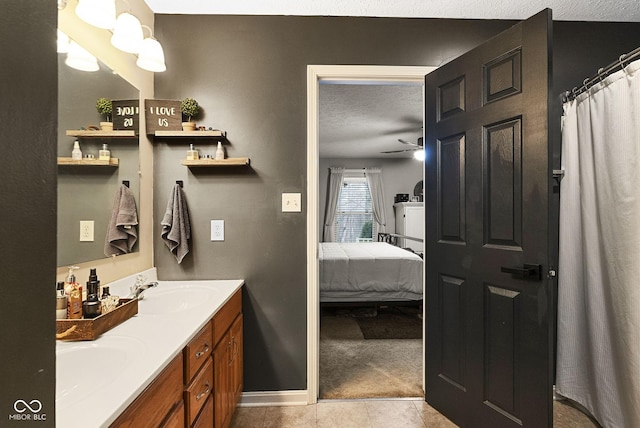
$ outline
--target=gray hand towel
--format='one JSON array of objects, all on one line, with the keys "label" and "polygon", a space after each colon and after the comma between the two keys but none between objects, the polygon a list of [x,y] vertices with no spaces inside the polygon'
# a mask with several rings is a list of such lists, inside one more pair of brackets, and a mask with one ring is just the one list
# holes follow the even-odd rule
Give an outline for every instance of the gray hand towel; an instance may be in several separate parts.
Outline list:
[{"label": "gray hand towel", "polygon": [[120,255],[130,253],[137,240],[137,227],[138,223],[135,197],[129,188],[122,184],[116,193],[110,219],[107,228],[104,250],[105,256]]},{"label": "gray hand towel", "polygon": [[189,251],[190,229],[190,223],[188,210],[185,196],[181,187],[177,184],[174,186],[167,205],[165,215],[161,222],[162,228],[161,236],[167,246],[176,258],[179,265]]}]

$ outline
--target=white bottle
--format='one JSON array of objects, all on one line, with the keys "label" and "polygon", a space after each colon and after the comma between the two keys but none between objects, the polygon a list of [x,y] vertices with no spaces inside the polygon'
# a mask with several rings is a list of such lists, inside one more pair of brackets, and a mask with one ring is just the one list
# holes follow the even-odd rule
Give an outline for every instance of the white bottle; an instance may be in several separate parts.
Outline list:
[{"label": "white bottle", "polygon": [[220,141],[219,140],[217,147],[217,149],[215,155],[215,160],[224,160],[225,156],[224,150]]},{"label": "white bottle", "polygon": [[79,146],[79,143],[77,139],[74,143],[74,144],[71,157],[72,157],[72,160],[82,160],[82,152]]}]

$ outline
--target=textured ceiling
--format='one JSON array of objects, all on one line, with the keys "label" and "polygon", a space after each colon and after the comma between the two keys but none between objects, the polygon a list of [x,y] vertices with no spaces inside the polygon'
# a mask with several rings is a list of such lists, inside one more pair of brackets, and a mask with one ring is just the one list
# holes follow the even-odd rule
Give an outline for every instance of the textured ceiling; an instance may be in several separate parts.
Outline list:
[{"label": "textured ceiling", "polygon": [[219,14],[252,15],[353,16],[447,18],[476,19],[525,19],[545,8],[552,8],[554,20],[640,22],[640,8],[638,0],[454,0],[318,0],[254,0],[232,1],[192,0],[144,0],[155,13],[178,14]]},{"label": "textured ceiling", "polygon": [[412,152],[385,154],[380,152],[406,149],[410,147],[398,142],[398,138],[415,143],[422,134],[423,112],[422,85],[417,84],[413,85],[331,84],[321,84],[319,94],[319,152],[321,158],[339,158],[412,157]]}]

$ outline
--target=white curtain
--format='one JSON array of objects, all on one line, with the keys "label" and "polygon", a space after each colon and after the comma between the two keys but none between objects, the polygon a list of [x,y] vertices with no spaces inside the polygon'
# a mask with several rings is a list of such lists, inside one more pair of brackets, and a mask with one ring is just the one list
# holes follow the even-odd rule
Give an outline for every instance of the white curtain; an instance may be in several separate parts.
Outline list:
[{"label": "white curtain", "polygon": [[[382,172],[380,168],[365,168],[365,175],[371,196],[372,200],[372,209],[373,217],[378,226],[372,230],[379,232],[386,232],[386,224],[385,201],[383,189]],[[373,236],[374,241],[377,240],[377,236]]]},{"label": "white curtain", "polygon": [[327,197],[327,202],[325,216],[323,239],[323,242],[335,242],[335,223],[336,209],[342,185],[344,173],[344,168],[338,167],[332,167],[330,170]]},{"label": "white curtain", "polygon": [[556,391],[586,407],[604,427],[640,427],[640,61],[636,61],[602,81],[564,106],[562,162],[565,173],[561,183],[559,284]]}]

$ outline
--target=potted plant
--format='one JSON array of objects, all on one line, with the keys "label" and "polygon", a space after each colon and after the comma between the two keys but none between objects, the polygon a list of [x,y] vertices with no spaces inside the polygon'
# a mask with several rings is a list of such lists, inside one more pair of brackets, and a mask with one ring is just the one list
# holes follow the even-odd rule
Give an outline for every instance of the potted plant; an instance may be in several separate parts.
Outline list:
[{"label": "potted plant", "polygon": [[200,111],[200,107],[198,103],[195,99],[191,98],[185,98],[181,103],[181,111],[184,117],[185,117],[189,120],[187,122],[183,122],[182,125],[184,131],[191,131],[195,130],[196,124],[195,122],[192,122],[192,118],[194,118],[198,115]]},{"label": "potted plant", "polygon": [[99,98],[96,102],[96,109],[100,114],[105,116],[106,121],[100,122],[100,126],[101,130],[106,131],[113,131],[113,124],[111,120],[112,110],[112,101],[106,98]]}]

